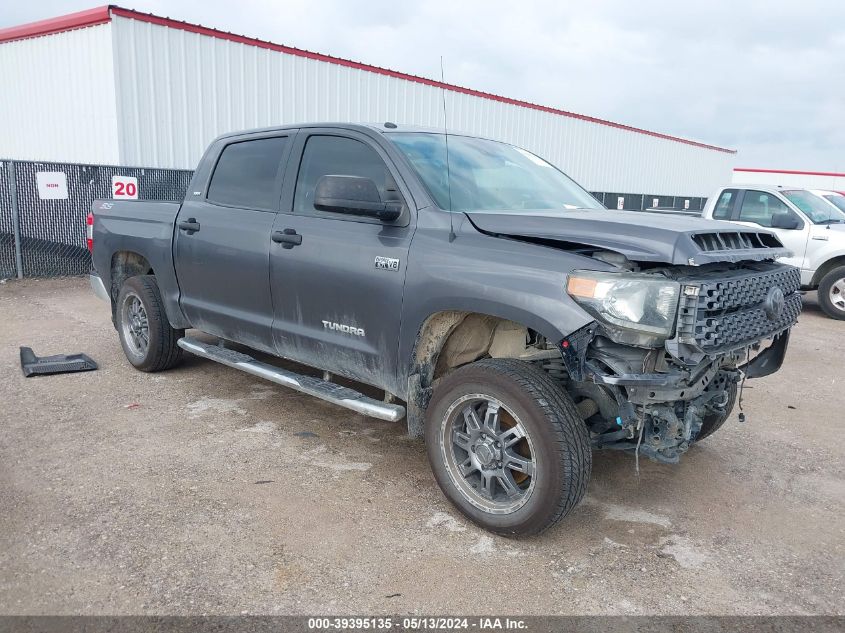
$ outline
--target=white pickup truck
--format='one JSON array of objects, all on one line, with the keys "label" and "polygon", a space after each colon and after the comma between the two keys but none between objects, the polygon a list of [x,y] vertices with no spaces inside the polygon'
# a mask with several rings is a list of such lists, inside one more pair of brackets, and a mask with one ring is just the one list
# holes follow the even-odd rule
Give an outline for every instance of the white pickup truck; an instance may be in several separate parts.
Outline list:
[{"label": "white pickup truck", "polygon": [[828,316],[845,321],[845,212],[827,199],[809,190],[776,186],[732,185],[718,189],[708,200],[702,214],[704,218],[728,221],[752,227],[762,226],[776,233],[781,242],[793,253],[791,257],[778,260],[800,268],[802,288],[808,290],[818,289],[819,304]]}]

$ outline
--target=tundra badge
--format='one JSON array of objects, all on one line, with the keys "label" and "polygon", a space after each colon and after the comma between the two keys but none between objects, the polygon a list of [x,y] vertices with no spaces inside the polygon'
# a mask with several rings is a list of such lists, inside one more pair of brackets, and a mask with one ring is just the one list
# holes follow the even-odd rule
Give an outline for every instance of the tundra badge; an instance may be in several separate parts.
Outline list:
[{"label": "tundra badge", "polygon": [[348,334],[364,337],[365,333],[364,329],[325,320],[321,320],[325,329],[337,331]]}]

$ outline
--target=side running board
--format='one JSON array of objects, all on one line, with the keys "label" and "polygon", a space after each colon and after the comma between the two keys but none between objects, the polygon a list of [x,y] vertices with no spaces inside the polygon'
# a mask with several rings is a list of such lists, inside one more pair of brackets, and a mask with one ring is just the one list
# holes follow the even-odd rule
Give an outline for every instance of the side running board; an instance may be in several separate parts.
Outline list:
[{"label": "side running board", "polygon": [[259,361],[246,354],[187,337],[178,340],[177,344],[186,351],[272,382],[321,399],[364,415],[388,421],[398,421],[405,417],[405,408],[399,405],[382,402],[368,397],[353,389],[317,378],[299,374]]}]

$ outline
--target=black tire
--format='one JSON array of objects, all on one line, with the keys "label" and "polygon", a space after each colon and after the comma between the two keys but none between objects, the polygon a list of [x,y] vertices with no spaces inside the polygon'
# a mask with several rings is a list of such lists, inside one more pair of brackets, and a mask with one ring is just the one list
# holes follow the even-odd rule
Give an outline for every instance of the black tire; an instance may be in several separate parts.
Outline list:
[{"label": "black tire", "polygon": [[711,414],[705,417],[700,432],[693,442],[697,443],[715,433],[727,420],[730,416],[736,402],[738,391],[737,383],[731,382],[728,388],[728,399],[723,413],[717,414]]},{"label": "black tire", "polygon": [[845,266],[839,266],[826,274],[822,279],[819,285],[818,292],[818,300],[822,309],[829,317],[840,320],[845,320]]},{"label": "black tire", "polygon": [[[485,529],[507,536],[539,534],[559,521],[578,504],[585,494],[591,471],[592,457],[588,430],[567,393],[543,371],[524,362],[511,359],[486,359],[462,367],[449,374],[436,385],[425,415],[425,437],[429,461],[438,484],[445,495],[465,516]],[[535,474],[522,480],[522,496],[510,497],[504,490],[504,479],[499,479],[500,495],[508,497],[503,503],[523,503],[518,508],[506,511],[485,510],[477,505],[482,496],[477,486],[471,486],[469,478],[476,474],[482,478],[482,469],[477,469],[472,475],[463,476],[459,469],[471,460],[470,449],[477,459],[481,451],[467,441],[467,449],[459,457],[467,460],[458,467],[455,457],[457,443],[443,441],[444,434],[453,439],[454,424],[463,424],[467,419],[460,412],[473,405],[473,398],[481,395],[494,399],[505,409],[499,428],[514,429],[505,425],[514,422],[524,430]],[[512,452],[521,449],[502,439],[498,465],[508,465]],[[522,473],[511,471],[509,481],[513,482],[517,476],[526,477]]]},{"label": "black tire", "polygon": [[[128,360],[136,369],[147,372],[155,372],[172,368],[180,362],[183,350],[177,345],[178,339],[184,336],[184,330],[177,330],[171,327],[164,310],[161,294],[155,278],[152,274],[128,278],[122,286],[116,303],[115,314],[115,321],[124,352]],[[146,322],[146,345],[142,344],[144,328],[140,325],[143,319],[134,319],[141,311],[132,312],[139,304]]]}]

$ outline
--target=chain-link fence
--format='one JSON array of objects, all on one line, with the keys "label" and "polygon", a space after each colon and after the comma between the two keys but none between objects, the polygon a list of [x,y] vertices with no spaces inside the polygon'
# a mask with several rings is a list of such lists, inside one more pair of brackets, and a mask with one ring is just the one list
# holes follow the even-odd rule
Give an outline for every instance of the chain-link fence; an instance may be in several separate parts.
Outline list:
[{"label": "chain-link fence", "polygon": [[669,196],[653,194],[597,192],[590,193],[609,209],[615,209],[643,211],[652,209],[682,211],[698,215],[704,208],[708,198],[688,196]]},{"label": "chain-link fence", "polygon": [[[151,200],[182,201],[192,176],[192,171],[21,161],[0,161],[0,279],[15,277],[44,277],[86,274],[90,269],[91,259],[86,247],[86,216],[95,198],[113,198],[115,194]],[[118,183],[112,179],[118,175]]]},{"label": "chain-link fence", "polygon": [[10,162],[1,162],[0,167],[0,279],[6,279],[17,275],[16,240],[15,235],[16,217],[13,216],[11,196],[11,186],[12,182]]}]

